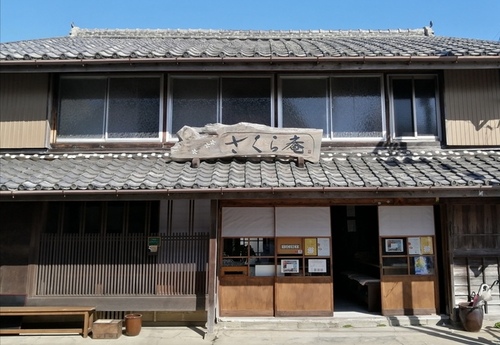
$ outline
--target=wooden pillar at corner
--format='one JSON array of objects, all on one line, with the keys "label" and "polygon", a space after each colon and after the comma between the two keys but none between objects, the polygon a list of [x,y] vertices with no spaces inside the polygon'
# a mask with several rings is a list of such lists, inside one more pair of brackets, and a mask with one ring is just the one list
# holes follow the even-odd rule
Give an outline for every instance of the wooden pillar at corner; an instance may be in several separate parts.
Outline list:
[{"label": "wooden pillar at corner", "polygon": [[211,221],[209,245],[208,272],[208,294],[207,317],[207,331],[209,334],[214,332],[216,315],[216,288],[217,270],[216,272],[217,264],[217,235],[218,213],[218,203],[216,199],[211,202]]}]

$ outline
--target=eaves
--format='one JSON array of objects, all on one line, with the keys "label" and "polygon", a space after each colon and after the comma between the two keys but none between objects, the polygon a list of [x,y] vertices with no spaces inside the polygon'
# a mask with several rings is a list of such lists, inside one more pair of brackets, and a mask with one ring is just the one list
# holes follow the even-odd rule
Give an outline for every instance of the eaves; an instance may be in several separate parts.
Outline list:
[{"label": "eaves", "polygon": [[225,200],[245,200],[268,199],[278,200],[301,199],[318,200],[347,199],[351,200],[362,199],[370,199],[375,201],[379,199],[432,199],[438,202],[440,198],[500,198],[500,186],[454,186],[450,187],[438,186],[431,187],[274,187],[252,188],[226,188],[170,189],[100,190],[47,190],[25,191],[0,191],[0,202],[15,201],[52,201],[59,200],[72,201],[89,199],[96,200],[147,200],[170,199],[202,199]]},{"label": "eaves", "polygon": [[37,60],[0,60],[0,72],[51,72],[126,71],[134,70],[139,71],[171,71],[198,70],[211,71],[236,69],[241,70],[286,70],[320,70],[331,69],[352,70],[399,69],[440,69],[500,69],[500,56],[411,56],[368,56],[350,57],[342,56],[312,57],[203,57],[137,58],[115,59],[105,59]]}]

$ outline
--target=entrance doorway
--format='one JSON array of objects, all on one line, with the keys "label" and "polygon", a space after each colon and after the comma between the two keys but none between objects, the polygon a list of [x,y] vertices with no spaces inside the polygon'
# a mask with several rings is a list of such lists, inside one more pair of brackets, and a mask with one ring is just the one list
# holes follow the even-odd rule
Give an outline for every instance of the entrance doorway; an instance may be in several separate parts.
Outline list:
[{"label": "entrance doorway", "polygon": [[377,206],[331,206],[332,248],[334,304],[334,312],[347,312],[380,313],[381,307],[379,253],[379,235]]}]

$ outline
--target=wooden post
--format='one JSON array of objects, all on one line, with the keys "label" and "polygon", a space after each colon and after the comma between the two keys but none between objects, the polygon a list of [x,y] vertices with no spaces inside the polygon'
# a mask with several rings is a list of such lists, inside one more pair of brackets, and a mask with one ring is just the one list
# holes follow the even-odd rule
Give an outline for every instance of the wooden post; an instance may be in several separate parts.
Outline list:
[{"label": "wooden post", "polygon": [[207,318],[207,332],[210,334],[214,332],[215,325],[216,311],[216,284],[217,274],[216,269],[217,265],[217,235],[218,213],[218,203],[215,199],[211,203],[211,224],[209,244],[209,251],[208,274],[208,295]]}]

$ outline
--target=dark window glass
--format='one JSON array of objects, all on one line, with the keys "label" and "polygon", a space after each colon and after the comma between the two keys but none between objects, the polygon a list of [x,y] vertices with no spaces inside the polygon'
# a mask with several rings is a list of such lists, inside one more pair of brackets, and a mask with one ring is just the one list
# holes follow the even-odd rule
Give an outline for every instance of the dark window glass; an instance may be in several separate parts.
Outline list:
[{"label": "dark window glass", "polygon": [[379,77],[341,77],[332,79],[332,129],[333,137],[382,137],[383,133],[382,123],[381,82]]},{"label": "dark window glass", "polygon": [[128,226],[128,233],[144,233],[146,228],[147,215],[148,207],[148,202],[143,202],[137,201],[139,202],[129,202]]},{"label": "dark window glass", "polygon": [[393,106],[393,110],[395,134],[397,137],[410,136],[438,136],[438,115],[436,95],[436,80],[433,78],[396,78],[392,80]]},{"label": "dark window glass", "polygon": [[397,137],[406,136],[414,136],[413,115],[413,104],[412,80],[404,79],[395,79],[392,84],[393,88],[394,106],[394,115],[395,133]]},{"label": "dark window glass", "polygon": [[415,106],[417,122],[417,129],[418,135],[437,135],[437,117],[436,94],[435,83],[433,79],[417,79],[414,81],[415,89]]},{"label": "dark window glass", "polygon": [[154,233],[158,233],[159,231],[159,211],[160,203],[157,201],[152,201],[150,207],[150,214],[149,229],[149,233],[153,234]]},{"label": "dark window glass", "polygon": [[58,233],[59,227],[59,217],[61,210],[61,203],[59,202],[50,202],[48,205],[47,220],[45,229],[45,233]]},{"label": "dark window glass", "polygon": [[74,234],[79,233],[81,221],[82,206],[82,202],[66,202],[64,204],[63,227],[63,233]]},{"label": "dark window glass", "polygon": [[160,124],[160,77],[124,78],[67,78],[63,77],[60,81],[60,95],[58,131],[58,139],[81,139],[100,140],[129,138],[136,139],[146,139],[159,138]]},{"label": "dark window glass", "polygon": [[160,90],[159,78],[112,78],[110,81],[109,102],[108,119],[108,138],[158,138],[160,109],[160,102],[159,98]]},{"label": "dark window glass", "polygon": [[125,203],[123,202],[109,202],[108,205],[107,210],[106,233],[118,234],[123,232],[124,221]]},{"label": "dark window glass", "polygon": [[248,122],[261,124],[271,126],[271,80],[268,78],[222,78],[222,97],[221,122],[225,124],[235,124],[241,122]]},{"label": "dark window glass", "polygon": [[176,78],[172,80],[172,134],[177,133],[182,127],[186,125],[194,127],[202,127],[208,124],[217,122],[217,97],[218,79],[178,79]]},{"label": "dark window glass", "polygon": [[289,79],[287,78],[282,80],[282,119],[283,127],[298,128],[310,128],[323,129],[323,135],[328,138],[327,119],[327,79]]},{"label": "dark window glass", "polygon": [[102,202],[86,202],[85,207],[85,228],[84,233],[101,233],[102,217]]},{"label": "dark window glass", "polygon": [[103,139],[104,135],[105,100],[107,80],[88,78],[84,79],[64,78],[60,82],[60,98],[59,117],[58,138],[65,138]]}]

